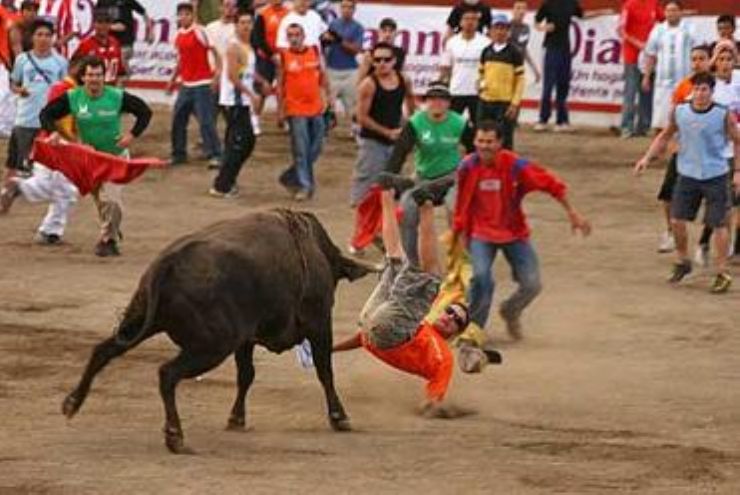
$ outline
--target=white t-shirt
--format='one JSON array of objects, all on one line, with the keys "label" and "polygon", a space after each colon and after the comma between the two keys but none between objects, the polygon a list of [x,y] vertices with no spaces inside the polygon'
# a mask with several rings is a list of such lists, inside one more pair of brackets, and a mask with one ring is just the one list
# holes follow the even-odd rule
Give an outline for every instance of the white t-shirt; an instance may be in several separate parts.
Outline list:
[{"label": "white t-shirt", "polygon": [[235,27],[234,23],[224,23],[220,18],[208,24],[205,28],[209,41],[223,61],[229,41],[235,34]]},{"label": "white t-shirt", "polygon": [[327,26],[324,22],[320,15],[313,10],[308,10],[305,15],[301,15],[294,11],[289,13],[282,19],[278,28],[276,46],[279,48],[288,48],[287,31],[288,26],[292,24],[298,24],[303,27],[305,35],[304,46],[320,46],[320,36],[327,30]]},{"label": "white t-shirt", "polygon": [[673,88],[682,79],[690,73],[690,51],[698,42],[693,26],[684,19],[676,26],[670,26],[666,21],[654,26],[649,36],[644,51],[648,55],[657,57],[655,69],[656,80],[655,85]]},{"label": "white t-shirt", "polygon": [[[220,81],[219,104],[225,106],[251,106],[251,101],[247,95],[242,93],[235,88],[228,76],[229,70],[229,65],[225,58]],[[239,72],[241,83],[251,91],[253,90],[255,70],[255,56],[254,52],[248,44],[245,44],[235,37],[227,43],[227,49],[229,44],[233,44],[241,50],[243,56],[247,58],[247,63],[239,68]]]},{"label": "white t-shirt", "polygon": [[456,34],[447,41],[441,64],[451,68],[450,91],[453,96],[469,96],[478,94],[479,66],[482,51],[491,43],[488,37],[476,32],[472,39],[467,40],[460,34]]},{"label": "white t-shirt", "polygon": [[[736,118],[740,115],[740,70],[734,70],[730,81],[725,81],[719,78],[715,78],[715,87],[713,93],[713,101],[728,108],[730,112],[734,114]],[[730,141],[725,149],[724,156],[727,158],[734,158],[734,145]]]}]

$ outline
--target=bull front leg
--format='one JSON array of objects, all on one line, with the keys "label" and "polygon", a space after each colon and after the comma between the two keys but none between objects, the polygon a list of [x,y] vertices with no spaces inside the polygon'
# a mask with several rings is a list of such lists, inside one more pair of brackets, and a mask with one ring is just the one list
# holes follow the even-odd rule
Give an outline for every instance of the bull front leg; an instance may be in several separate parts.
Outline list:
[{"label": "bull front leg", "polygon": [[235,358],[237,369],[237,393],[235,401],[231,411],[226,430],[239,431],[243,431],[246,427],[246,411],[245,404],[246,396],[255,376],[255,371],[253,363],[253,357],[254,343],[246,343],[235,352]]},{"label": "bull front leg", "polygon": [[316,370],[317,376],[323,387],[327,402],[329,422],[332,428],[336,431],[351,431],[351,424],[335,389],[332,366],[332,330],[331,315],[327,320],[318,330],[308,337],[312,349],[312,353]]}]

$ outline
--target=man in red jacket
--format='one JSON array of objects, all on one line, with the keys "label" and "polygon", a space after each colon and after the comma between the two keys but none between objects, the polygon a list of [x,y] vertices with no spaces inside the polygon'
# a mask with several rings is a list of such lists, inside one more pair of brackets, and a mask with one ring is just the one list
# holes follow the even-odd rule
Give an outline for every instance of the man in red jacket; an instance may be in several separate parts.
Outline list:
[{"label": "man in red jacket", "polygon": [[473,268],[473,273],[468,298],[472,322],[461,338],[472,341],[480,348],[485,340],[485,326],[493,297],[494,285],[491,268],[498,251],[502,251],[510,266],[518,288],[500,307],[500,314],[506,323],[509,334],[515,339],[521,339],[520,315],[525,308],[540,293],[541,287],[537,256],[529,238],[530,232],[522,207],[522,200],[527,193],[534,191],[545,191],[564,206],[573,231],[579,230],[585,235],[590,234],[590,224],[566,199],[566,186],[557,176],[538,165],[502,147],[501,130],[496,122],[485,121],[478,124],[475,140],[476,152],[464,158],[458,170],[458,190],[453,223],[453,229],[459,241],[467,242]]}]

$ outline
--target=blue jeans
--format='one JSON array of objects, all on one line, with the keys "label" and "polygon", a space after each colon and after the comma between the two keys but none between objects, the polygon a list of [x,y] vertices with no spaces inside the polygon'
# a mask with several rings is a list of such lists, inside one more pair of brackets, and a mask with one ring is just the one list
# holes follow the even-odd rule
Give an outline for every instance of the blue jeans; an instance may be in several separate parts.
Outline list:
[{"label": "blue jeans", "polygon": [[[409,264],[413,266],[419,266],[418,243],[418,228],[420,219],[419,208],[412,196],[413,192],[417,187],[405,191],[400,200],[403,213],[399,227],[403,249]],[[452,186],[448,191],[445,197],[445,206],[448,212],[452,212],[454,208],[456,193],[456,186]],[[418,183],[420,184],[424,183],[424,179]]]},{"label": "blue jeans", "polygon": [[495,282],[492,271],[492,266],[498,251],[502,250],[507,261],[511,267],[513,279],[517,282],[518,288],[509,298],[502,303],[501,308],[507,314],[518,317],[525,308],[532,302],[542,289],[539,271],[539,265],[536,253],[531,243],[527,239],[504,244],[499,244],[471,239],[468,247],[473,267],[473,275],[471,281],[468,298],[472,321],[482,328],[485,328],[494,294]]},{"label": "blue jeans", "polygon": [[218,136],[215,123],[215,115],[213,101],[213,94],[208,84],[192,87],[182,86],[179,91],[174,105],[171,134],[172,156],[173,160],[184,161],[187,157],[187,130],[191,114],[195,114],[198,121],[205,154],[207,158],[215,158],[221,156],[221,146]]},{"label": "blue jeans", "polygon": [[[652,90],[646,92],[642,90],[642,79],[643,75],[636,64],[625,64],[624,69],[624,88],[621,129],[632,134],[645,134],[650,129],[652,116]],[[637,124],[635,128],[635,115],[637,109]],[[636,97],[638,102],[636,106],[635,102]]]},{"label": "blue jeans", "polygon": [[547,47],[545,50],[545,56],[543,74],[543,91],[541,96],[539,122],[542,123],[547,123],[551,115],[551,96],[554,88],[556,92],[556,109],[557,113],[556,120],[556,124],[569,124],[569,119],[567,105],[567,100],[570,88],[571,72],[571,57],[569,49],[565,48],[557,48]]},{"label": "blue jeans", "polygon": [[291,167],[282,173],[281,182],[286,185],[298,188],[309,193],[313,193],[315,186],[313,167],[321,152],[325,129],[323,114],[310,117],[288,117],[293,163]]}]

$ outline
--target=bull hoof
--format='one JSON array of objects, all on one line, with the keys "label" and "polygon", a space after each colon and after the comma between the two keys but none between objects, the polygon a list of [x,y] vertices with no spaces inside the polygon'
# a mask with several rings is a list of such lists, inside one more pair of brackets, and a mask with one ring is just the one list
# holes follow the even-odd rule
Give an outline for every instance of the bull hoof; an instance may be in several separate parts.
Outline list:
[{"label": "bull hoof", "polygon": [[330,425],[334,431],[342,432],[351,431],[352,429],[351,424],[348,417],[344,416],[339,417],[330,415]]},{"label": "bull hoof", "polygon": [[79,409],[81,404],[81,400],[74,393],[70,393],[64,400],[62,406],[62,412],[66,417],[70,419],[77,413]]},{"label": "bull hoof", "polygon": [[171,453],[181,455],[192,455],[196,452],[184,445],[184,438],[181,432],[173,430],[165,429],[165,445]]},{"label": "bull hoof", "polygon": [[227,431],[234,431],[241,432],[246,431],[246,423],[244,418],[237,417],[231,416],[228,421],[226,428]]}]

